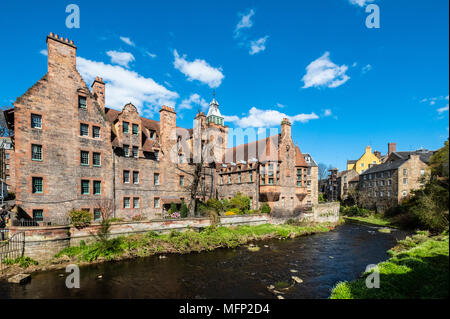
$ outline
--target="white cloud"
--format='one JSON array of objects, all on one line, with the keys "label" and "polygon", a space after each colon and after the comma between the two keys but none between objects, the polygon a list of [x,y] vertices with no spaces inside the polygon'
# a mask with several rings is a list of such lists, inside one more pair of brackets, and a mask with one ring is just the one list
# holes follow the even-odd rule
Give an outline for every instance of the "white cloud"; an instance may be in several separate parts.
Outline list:
[{"label": "white cloud", "polygon": [[251,41],[250,45],[250,49],[249,54],[252,55],[265,50],[266,48],[266,42],[269,36],[264,36],[266,37],[260,38],[261,39]]},{"label": "white cloud", "polygon": [[249,127],[272,127],[279,126],[283,118],[288,118],[292,123],[297,122],[305,123],[311,120],[320,118],[314,113],[306,114],[300,114],[289,116],[276,110],[263,110],[253,107],[249,110],[249,114],[247,116],[240,118],[237,116],[224,116],[225,121],[232,122],[237,126],[244,128]]},{"label": "white cloud", "polygon": [[157,56],[157,55],[152,53],[148,51],[145,51],[145,54],[150,57],[152,58],[156,58]]},{"label": "white cloud", "polygon": [[200,106],[203,111],[204,111],[208,108],[209,104],[198,94],[194,93],[195,94],[191,94],[189,98],[182,101],[178,107],[178,109],[192,109],[194,105]]},{"label": "white cloud", "polygon": [[448,95],[446,96],[439,96],[427,98],[422,99],[420,102],[423,103],[428,103],[432,106],[436,104],[436,102],[446,100],[448,101],[449,100],[449,96]]},{"label": "white cloud", "polygon": [[251,19],[255,13],[253,9],[251,9],[248,14],[244,15],[246,14],[239,13],[239,16],[241,16],[241,18],[237,25],[235,29],[234,35],[235,37],[239,37],[240,35],[240,30],[246,28],[251,28],[253,25],[253,23]]},{"label": "white cloud", "polygon": [[134,55],[128,52],[124,52],[112,51],[113,50],[105,52],[107,53],[107,54],[111,59],[111,63],[121,65],[127,68],[129,67],[129,63],[135,60]]},{"label": "white cloud", "polygon": [[345,74],[348,69],[346,65],[339,66],[332,62],[329,58],[329,52],[326,52],[323,56],[312,62],[306,67],[306,73],[301,80],[305,83],[304,84],[303,88],[316,87],[321,87],[325,86],[331,88],[337,87],[342,85],[351,78]]},{"label": "white cloud", "polygon": [[373,68],[371,64],[368,64],[362,68],[362,73],[364,74],[372,70]]},{"label": "white cloud", "polygon": [[120,40],[129,45],[133,47],[135,46],[135,43],[132,41],[131,40],[129,37],[126,37],[120,36]]},{"label": "white cloud", "polygon": [[447,105],[438,109],[437,110],[438,113],[440,114],[444,112],[449,111],[449,104],[447,104]]},{"label": "white cloud", "polygon": [[361,6],[359,7],[364,7],[368,4],[374,2],[374,0],[349,0],[351,4]]},{"label": "white cloud", "polygon": [[48,56],[48,52],[47,49],[42,49],[39,53],[45,56]]},{"label": "white cloud", "polygon": [[177,51],[174,49],[174,67],[187,76],[189,81],[197,80],[208,85],[212,88],[216,88],[219,87],[224,77],[223,73],[221,68],[215,68],[211,66],[204,60],[197,59],[192,62],[186,61],[186,54],[180,57]]},{"label": "white cloud", "polygon": [[280,103],[276,103],[276,106],[279,108],[283,108],[287,106]]},{"label": "white cloud", "polygon": [[159,110],[161,105],[165,105],[173,107],[178,96],[176,92],[170,91],[150,78],[147,78],[135,72],[116,65],[111,65],[78,57],[77,60],[77,68],[84,79],[88,83],[92,83],[96,76],[101,76],[106,83],[105,94],[106,92],[106,105],[112,108],[121,110],[125,104],[131,102],[139,109],[142,115],[152,116],[155,111]]},{"label": "white cloud", "polygon": [[327,109],[324,111],[324,115],[325,117],[333,115],[332,114],[332,113],[331,109]]}]

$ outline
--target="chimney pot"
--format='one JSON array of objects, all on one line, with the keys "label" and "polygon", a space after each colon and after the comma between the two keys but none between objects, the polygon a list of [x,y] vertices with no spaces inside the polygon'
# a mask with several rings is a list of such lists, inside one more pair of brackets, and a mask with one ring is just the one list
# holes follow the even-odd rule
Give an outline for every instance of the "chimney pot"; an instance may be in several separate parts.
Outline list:
[{"label": "chimney pot", "polygon": [[49,36],[52,37],[54,36],[52,32],[50,32]]}]

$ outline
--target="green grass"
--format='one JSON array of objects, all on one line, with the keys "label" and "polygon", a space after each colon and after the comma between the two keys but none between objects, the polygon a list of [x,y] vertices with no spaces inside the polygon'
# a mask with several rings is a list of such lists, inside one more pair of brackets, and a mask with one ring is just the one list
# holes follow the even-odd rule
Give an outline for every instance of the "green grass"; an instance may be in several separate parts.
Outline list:
[{"label": "green grass", "polygon": [[386,261],[378,264],[378,268],[380,275],[380,288],[374,288],[370,289],[366,287],[365,281],[370,272],[363,274],[362,278],[348,282],[342,282],[337,284],[332,291],[330,298],[333,299],[427,299],[448,298],[449,294],[449,238],[448,233],[430,238],[426,232],[421,232],[416,235],[399,242],[398,245],[388,252],[392,257]]},{"label": "green grass", "polygon": [[371,216],[363,217],[345,217],[345,219],[350,220],[357,221],[370,224],[379,226],[383,226],[388,227],[386,226],[393,227],[394,227],[389,219],[384,218],[378,215],[369,215]]},{"label": "green grass", "polygon": [[265,224],[256,226],[218,227],[208,227],[200,232],[189,230],[182,232],[173,231],[168,234],[158,234],[154,232],[150,232],[143,234],[118,237],[104,242],[95,242],[88,245],[81,243],[80,245],[67,248],[58,253],[54,258],[58,259],[65,256],[75,261],[87,261],[89,262],[101,259],[111,260],[116,259],[147,256],[160,253],[181,253],[198,252],[208,250],[213,250],[220,247],[233,248],[251,241],[269,238],[293,238],[298,236],[321,232],[325,232],[329,231],[329,227],[322,225],[278,225]]},{"label": "green grass", "polygon": [[14,259],[5,259],[1,262],[4,264],[7,265],[17,265],[21,267],[22,268],[27,268],[30,266],[34,265],[38,265],[38,262],[29,257],[22,256]]}]

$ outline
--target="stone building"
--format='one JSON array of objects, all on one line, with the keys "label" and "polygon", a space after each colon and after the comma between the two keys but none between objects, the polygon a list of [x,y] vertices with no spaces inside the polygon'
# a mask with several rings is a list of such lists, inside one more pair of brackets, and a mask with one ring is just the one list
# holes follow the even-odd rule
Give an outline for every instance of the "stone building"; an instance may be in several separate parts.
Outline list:
[{"label": "stone building", "polygon": [[239,145],[226,151],[225,158],[231,161],[224,160],[218,170],[217,194],[219,199],[229,199],[239,192],[251,197],[251,209],[257,209],[264,203],[268,203],[274,213],[278,215],[285,215],[305,210],[318,203],[318,167],[309,154],[302,154],[298,146],[294,146],[291,134],[291,124],[288,119],[283,119],[281,126],[281,133],[255,142]]},{"label": "stone building", "polygon": [[11,137],[0,137],[0,178],[6,186],[6,193],[10,192],[15,193],[15,171],[14,150]]},{"label": "stone building", "polygon": [[346,170],[339,173],[338,172],[337,183],[337,194],[338,200],[344,200],[348,197],[350,189],[354,188],[355,184],[354,182],[359,179],[359,175],[355,169],[350,169],[352,170]]},{"label": "stone building", "polygon": [[[176,113],[173,108],[162,106],[159,115],[159,121],[142,117],[134,105],[126,104],[120,112],[105,106],[105,82],[98,76],[89,88],[76,69],[76,48],[73,41],[51,34],[47,37],[48,59],[48,70],[45,75],[14,102],[14,107],[3,112],[9,129],[14,132],[14,147],[10,159],[14,164],[10,167],[14,172],[16,200],[20,213],[41,221],[55,221],[67,219],[67,213],[72,209],[90,210],[96,220],[101,218],[99,208],[107,203],[111,203],[115,217],[130,219],[137,218],[162,218],[172,204],[180,205],[182,201],[188,202],[192,197],[192,189],[196,189],[197,199],[224,198],[234,195],[238,191],[253,198],[252,208],[258,208],[260,203],[267,202],[278,212],[288,214],[317,203],[317,186],[318,170],[311,156],[302,154],[292,141],[290,123],[286,118],[281,125],[281,134],[269,137],[266,143],[255,142],[265,154],[248,153],[249,144],[228,149],[228,129],[220,112],[218,103],[215,98],[211,102],[208,114],[198,113],[194,121],[194,128],[186,129],[177,126]],[[248,150],[242,157],[237,149]],[[230,153],[234,159],[227,162]]]},{"label": "stone building", "polygon": [[429,171],[427,163],[434,152],[426,150],[416,150],[418,151],[400,152],[393,151],[388,157],[383,164],[374,166],[361,174],[359,177],[359,195],[361,204],[368,208],[375,208],[379,211],[383,211],[390,207],[398,205],[404,199],[411,194],[411,191],[418,189],[423,185],[424,179]]}]

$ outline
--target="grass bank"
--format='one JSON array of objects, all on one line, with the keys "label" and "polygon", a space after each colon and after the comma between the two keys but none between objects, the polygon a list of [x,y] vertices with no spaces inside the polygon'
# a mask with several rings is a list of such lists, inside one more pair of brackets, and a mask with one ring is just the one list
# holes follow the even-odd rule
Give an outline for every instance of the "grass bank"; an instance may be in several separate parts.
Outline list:
[{"label": "grass bank", "polygon": [[52,262],[54,263],[63,262],[89,262],[127,259],[137,257],[144,257],[157,254],[178,253],[183,254],[193,252],[210,251],[219,248],[233,248],[247,243],[253,241],[275,238],[286,239],[316,233],[329,231],[332,227],[331,225],[291,225],[285,224],[279,225],[266,224],[255,226],[217,227],[208,227],[200,232],[189,230],[182,232],[173,231],[167,234],[158,234],[154,232],[150,232],[143,234],[119,237],[102,242],[96,242],[89,244],[82,243],[78,246],[70,247],[63,250],[57,254]]},{"label": "grass bank", "polygon": [[380,288],[367,288],[365,282],[367,277],[370,273],[364,273],[361,278],[353,281],[338,283],[332,291],[330,299],[389,299],[448,298],[449,294],[449,237],[448,232],[441,235],[430,237],[427,232],[419,232],[415,235],[398,242],[398,245],[387,252],[392,256],[386,261],[378,264],[378,270],[380,274]]},{"label": "grass bank", "polygon": [[387,227],[397,228],[397,226],[393,225],[392,221],[391,220],[380,215],[370,215],[366,217],[356,216],[350,217],[344,216],[345,220],[355,221],[364,223],[378,226]]}]

